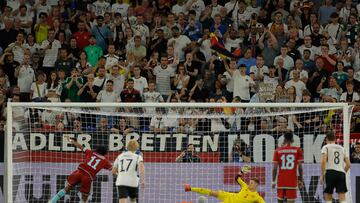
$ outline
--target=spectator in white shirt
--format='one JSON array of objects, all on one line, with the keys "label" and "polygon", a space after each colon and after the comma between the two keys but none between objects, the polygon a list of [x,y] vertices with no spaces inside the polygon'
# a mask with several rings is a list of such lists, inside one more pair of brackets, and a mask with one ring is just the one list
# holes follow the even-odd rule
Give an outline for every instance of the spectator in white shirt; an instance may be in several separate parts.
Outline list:
[{"label": "spectator in white shirt", "polygon": [[256,65],[250,67],[250,73],[254,73],[255,78],[253,79],[258,82],[264,81],[263,80],[265,75],[269,73],[269,70],[267,66],[265,65],[264,64],[264,59],[262,55],[258,55],[256,59]]},{"label": "spectator in white shirt", "polygon": [[32,16],[28,13],[28,9],[26,5],[21,5],[19,8],[19,12],[17,16],[15,17],[18,18],[20,20],[21,26],[22,30],[23,28],[28,35],[31,31],[32,23]]},{"label": "spectator in white shirt", "polygon": [[61,47],[61,43],[57,40],[55,38],[55,31],[51,29],[51,30],[48,31],[48,36],[47,40],[44,40],[41,45],[41,48],[44,53],[43,68],[44,74],[45,72],[47,76],[53,70],[55,70],[54,66],[57,59],[59,50]]},{"label": "spectator in white shirt", "polygon": [[338,43],[340,39],[343,35],[344,28],[343,28],[342,24],[339,23],[339,14],[335,12],[331,14],[331,23],[327,24],[324,29],[324,30],[330,37],[334,45],[338,44]]},{"label": "spectator in white shirt", "polygon": [[313,33],[314,27],[318,27],[319,29],[319,33],[323,33],[323,28],[319,23],[317,15],[317,13],[311,13],[310,16],[310,24],[306,26],[305,25],[304,32],[304,36],[312,35]]},{"label": "spectator in white shirt", "polygon": [[47,82],[47,89],[46,94],[48,99],[53,102],[60,102],[60,98],[62,90],[62,86],[60,82],[56,72],[54,71],[52,71],[49,76]]},{"label": "spectator in white shirt", "polygon": [[166,125],[166,117],[165,115],[161,115],[160,110],[161,109],[155,111],[158,111],[155,116],[154,116],[151,118],[149,128],[150,126],[150,131],[157,133],[166,132],[167,132],[168,128]]},{"label": "spectator in white shirt", "polygon": [[136,24],[132,26],[133,31],[135,36],[141,36],[141,39],[142,45],[146,45],[149,42],[150,38],[150,32],[148,26],[144,24],[144,17],[142,15],[138,15],[137,17]]},{"label": "spectator in white shirt", "polygon": [[190,76],[188,74],[184,64],[179,64],[178,66],[177,73],[173,81],[173,85],[175,86],[177,90],[181,90],[183,88],[187,88],[188,85],[190,80]]},{"label": "spectator in white shirt", "polygon": [[116,3],[114,3],[111,7],[111,9],[114,16],[116,12],[117,13],[120,13],[122,17],[127,16],[127,11],[130,5],[124,2],[124,0],[117,0]]},{"label": "spectator in white shirt", "polygon": [[236,0],[230,0],[230,1],[226,3],[224,7],[227,9],[227,13],[229,14],[231,12],[237,12],[238,6],[238,1]]},{"label": "spectator in white shirt", "polygon": [[279,58],[283,59],[284,65],[283,63],[282,72],[282,79],[284,80],[289,77],[288,76],[289,71],[294,67],[294,62],[292,58],[288,54],[287,56],[288,50],[288,49],[287,45],[283,45],[280,50],[282,54],[276,57],[275,57],[274,61],[274,65],[276,65],[278,61]]},{"label": "spectator in white shirt", "polygon": [[310,54],[310,59],[314,61],[315,55],[318,51],[319,48],[313,45],[312,44],[312,40],[310,35],[308,35],[304,37],[304,44],[299,47],[298,50],[300,53],[303,59],[304,50],[306,49],[310,50],[311,56]]},{"label": "spectator in white shirt", "polygon": [[251,14],[252,16],[254,12],[255,13],[257,17],[259,15],[261,7],[258,5],[258,1],[256,0],[251,0],[251,4],[246,8],[247,12]]},{"label": "spectator in white shirt", "polygon": [[32,10],[36,12],[38,16],[36,16],[36,20],[38,23],[40,16],[41,13],[45,13],[45,14],[49,15],[51,10],[51,7],[48,3],[47,5],[47,0],[39,0],[38,2],[33,5]]},{"label": "spectator in white shirt", "polygon": [[146,92],[144,92],[143,97],[144,102],[153,103],[165,102],[164,101],[164,100],[160,93],[156,91],[156,86],[155,82],[149,82],[148,87],[148,91]]},{"label": "spectator in white shirt", "polygon": [[109,3],[104,0],[99,0],[95,1],[92,5],[88,5],[92,7],[91,8],[90,10],[91,10],[93,14],[93,17],[100,16],[105,16],[103,15],[107,12],[110,12],[111,11],[111,7]]},{"label": "spectator in white shirt", "polygon": [[272,65],[267,69],[269,70],[268,74],[265,74],[264,77],[263,82],[269,86],[271,86],[273,91],[271,92],[275,92],[275,90],[279,83],[279,78],[277,72],[282,70],[275,69],[277,68],[273,65]]},{"label": "spectator in white shirt", "polygon": [[211,0],[211,5],[212,9],[211,18],[213,18],[214,20],[215,15],[220,14],[220,10],[224,7],[218,4],[218,0]]},{"label": "spectator in white shirt", "polygon": [[342,93],[342,95],[340,97],[340,102],[346,102],[350,103],[359,102],[360,100],[359,94],[356,92],[354,92],[354,85],[352,81],[346,81],[346,92]]},{"label": "spectator in white shirt", "polygon": [[244,1],[239,1],[238,6],[239,7],[235,10],[238,12],[233,12],[232,19],[233,17],[234,21],[233,25],[235,29],[236,30],[238,31],[240,26],[243,25],[243,26],[246,25],[247,21],[251,19],[251,13],[249,13],[246,9],[246,5]]},{"label": "spectator in white shirt", "polygon": [[353,1],[351,0],[346,0],[345,3],[345,4],[341,10],[340,9],[339,16],[340,18],[342,23],[346,24],[348,21],[351,11]]},{"label": "spectator in white shirt", "polygon": [[189,0],[185,5],[185,7],[188,11],[193,10],[196,12],[196,20],[199,20],[200,18],[201,13],[205,10],[205,5],[203,0]]},{"label": "spectator in white shirt", "polygon": [[291,72],[290,70],[289,79],[293,79],[293,71],[297,70],[298,72],[299,70],[300,76],[300,80],[304,82],[306,84],[307,84],[308,78],[308,71],[306,70],[304,70],[304,63],[301,59],[297,59],[299,60],[296,60],[294,69]]},{"label": "spectator in white shirt", "polygon": [[168,45],[172,45],[174,48],[174,54],[178,56],[179,56],[179,61],[181,62],[185,61],[184,51],[183,50],[187,45],[191,43],[190,39],[186,36],[185,35],[181,35],[180,32],[179,28],[177,26],[173,26],[175,27],[172,27],[172,33],[173,37],[168,40]]},{"label": "spectator in white shirt", "polygon": [[[164,102],[164,100],[160,93],[156,91],[156,86],[155,82],[149,82],[148,87],[148,91],[143,93],[143,101],[146,102],[151,103],[155,103]],[[145,108],[146,113],[155,113],[155,108],[151,107],[147,107],[149,108]]]},{"label": "spectator in white shirt", "polygon": [[45,81],[45,76],[43,72],[39,71],[36,78],[37,78],[37,80],[31,84],[30,91],[30,99],[36,102],[43,101],[45,100],[43,100],[46,95],[46,87],[47,85]]},{"label": "spectator in white shirt", "polygon": [[14,60],[20,63],[21,64],[23,62],[25,50],[24,38],[24,34],[21,32],[19,32],[16,37],[16,41],[10,44],[9,45],[5,50],[5,52],[12,52],[14,55]]},{"label": "spectator in white shirt", "polygon": [[186,9],[184,4],[185,0],[177,0],[177,4],[173,5],[171,11],[173,14],[178,15],[180,14],[178,13],[185,13],[183,14],[187,13]]},{"label": "spectator in white shirt", "polygon": [[[120,102],[120,99],[119,94],[116,93],[113,89],[113,82],[112,80],[108,80],[106,83],[106,87],[105,89],[100,91],[97,96],[97,102],[106,103],[113,103]],[[103,107],[99,109],[102,111],[111,112],[115,112],[115,108],[111,107]]]},{"label": "spectator in white shirt", "polygon": [[105,66],[106,70],[110,69],[111,68],[118,63],[119,57],[115,54],[116,48],[115,50],[115,45],[111,44],[109,45],[108,46],[108,54],[104,56],[106,58],[106,62]]},{"label": "spectator in white shirt", "polygon": [[236,66],[237,62],[236,60],[231,60],[228,66],[229,66],[230,71],[225,71],[223,74],[222,79],[221,81],[222,85],[226,85],[227,97],[227,99],[231,100],[233,98],[234,84],[234,79],[230,73],[230,72],[234,72],[237,68]]},{"label": "spectator in white shirt", "polygon": [[139,91],[141,96],[142,96],[144,92],[148,89],[148,83],[146,78],[140,75],[141,74],[141,70],[139,66],[134,66],[133,69],[134,77],[132,78],[134,82],[134,89],[138,90]]},{"label": "spectator in white shirt", "polygon": [[127,78],[129,71],[130,70],[126,67],[125,67],[118,65],[113,65],[111,69],[111,74],[107,75],[107,79],[113,81],[114,90],[117,94],[121,95],[119,94],[123,91],[126,78]]},{"label": "spectator in white shirt", "polygon": [[227,64],[225,64],[226,70],[232,75],[234,82],[234,88],[233,97],[237,97],[236,96],[240,97],[242,103],[243,102],[249,102],[250,100],[250,88],[255,85],[255,83],[251,77],[247,75],[246,74],[246,65],[244,64],[240,64],[239,70],[231,70]]},{"label": "spectator in white shirt", "polygon": [[293,73],[293,79],[290,80],[285,83],[285,89],[287,89],[292,86],[294,86],[296,90],[296,96],[297,100],[295,101],[300,101],[302,98],[302,93],[306,88],[306,86],[304,82],[300,80],[300,72],[297,70],[295,70],[291,73]]},{"label": "spectator in white shirt", "polygon": [[25,54],[24,57],[23,64],[15,69],[15,77],[17,77],[17,83],[20,89],[20,93],[21,101],[25,102],[30,101],[30,97],[31,87],[32,84],[35,80],[35,73],[30,64],[30,56],[29,54]]},{"label": "spectator in white shirt", "polygon": [[94,81],[94,85],[100,88],[100,90],[105,89],[107,79],[106,76],[106,72],[105,67],[101,66],[102,67],[98,67],[98,73],[97,71],[98,76],[96,77],[95,77]]},{"label": "spectator in white shirt", "polygon": [[167,55],[162,55],[161,58],[160,65],[156,66],[153,70],[153,73],[156,77],[157,90],[160,92],[164,99],[165,101],[168,98],[171,92],[171,84],[173,79],[175,75],[173,68],[170,67],[169,68]]},{"label": "spectator in white shirt", "polygon": [[39,53],[40,47],[40,45],[39,44],[35,42],[35,39],[33,34],[28,34],[27,37],[26,43],[24,44],[24,48],[29,50],[31,54],[38,53]]}]

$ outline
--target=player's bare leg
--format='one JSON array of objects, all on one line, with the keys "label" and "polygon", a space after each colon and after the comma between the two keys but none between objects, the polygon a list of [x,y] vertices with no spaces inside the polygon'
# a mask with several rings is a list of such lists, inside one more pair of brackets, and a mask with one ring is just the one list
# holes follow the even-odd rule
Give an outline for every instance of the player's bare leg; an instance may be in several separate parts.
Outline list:
[{"label": "player's bare leg", "polygon": [[127,200],[129,199],[125,198],[121,198],[120,200],[119,198],[119,203],[127,203]]},{"label": "player's bare leg", "polygon": [[73,188],[74,187],[68,184],[67,185],[64,189],[66,193],[69,193]]},{"label": "player's bare leg", "polygon": [[326,203],[332,203],[332,194],[324,193],[324,199]]},{"label": "player's bare leg", "polygon": [[345,203],[346,201],[346,197],[345,193],[338,193],[339,202],[341,203]]},{"label": "player's bare leg", "polygon": [[88,199],[89,194],[82,193],[82,197],[81,195],[82,199],[82,203],[86,203]]}]

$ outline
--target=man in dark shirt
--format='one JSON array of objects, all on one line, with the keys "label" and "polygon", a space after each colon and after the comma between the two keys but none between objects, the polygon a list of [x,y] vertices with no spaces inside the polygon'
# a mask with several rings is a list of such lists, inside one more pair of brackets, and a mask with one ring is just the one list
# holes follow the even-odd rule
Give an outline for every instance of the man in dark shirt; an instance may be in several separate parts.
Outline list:
[{"label": "man in dark shirt", "polygon": [[3,69],[5,74],[8,76],[10,84],[10,86],[14,86],[17,84],[17,80],[15,77],[15,70],[20,64],[16,61],[14,61],[14,54],[11,52],[7,52],[3,54],[3,55],[0,59],[0,65],[3,65],[4,67]]},{"label": "man in dark shirt", "polygon": [[168,16],[169,13],[170,15],[171,9],[166,5],[164,0],[159,0],[157,5],[156,12],[162,16],[164,17]]},{"label": "man in dark shirt", "polygon": [[185,66],[187,74],[191,77],[190,78],[187,88],[190,89],[194,86],[197,79],[199,72],[200,67],[201,69],[201,63],[198,62],[193,59],[193,53],[189,52],[191,53],[187,53],[186,56]]},{"label": "man in dark shirt", "polygon": [[121,101],[124,102],[141,102],[141,98],[140,93],[138,90],[134,89],[134,81],[133,79],[129,79],[127,82],[127,89],[124,89],[121,93]]},{"label": "man in dark shirt", "polygon": [[190,162],[199,163],[201,161],[200,158],[195,151],[194,145],[192,144],[188,144],[187,149],[182,152],[176,159],[175,161],[177,162],[190,163]]},{"label": "man in dark shirt", "polygon": [[289,39],[287,43],[287,45],[289,49],[288,53],[286,54],[288,55],[292,58],[294,62],[298,59],[301,59],[301,55],[299,51],[298,52],[297,47],[296,40],[294,39]]},{"label": "man in dark shirt", "polygon": [[347,70],[348,75],[348,79],[343,83],[342,87],[343,91],[346,91],[346,82],[348,81],[352,83],[354,87],[354,91],[359,93],[360,91],[360,81],[359,81],[354,78],[354,74],[355,72],[353,68],[354,67],[348,67]]},{"label": "man in dark shirt", "polygon": [[321,44],[321,42],[320,42],[322,38],[326,38],[325,39],[327,38],[321,34],[320,33],[320,25],[319,23],[315,23],[314,25],[313,23],[312,30],[312,34],[310,36],[312,40],[312,44],[315,46],[319,47]]},{"label": "man in dark shirt", "polygon": [[17,31],[13,29],[13,21],[14,20],[5,18],[4,21],[5,28],[1,30],[0,31],[0,46],[4,51],[8,46],[8,45],[15,41],[16,41],[16,37],[18,32]]},{"label": "man in dark shirt", "polygon": [[157,38],[152,40],[150,43],[150,53],[148,54],[152,54],[153,52],[164,53],[166,52],[167,48],[167,41],[164,37],[164,31],[161,29],[156,30]]},{"label": "man in dark shirt", "polygon": [[100,88],[99,87],[94,85],[94,74],[88,74],[87,79],[87,81],[85,85],[78,91],[78,95],[80,96],[80,101],[85,102],[96,102],[96,98],[98,93],[100,92]]},{"label": "man in dark shirt", "polygon": [[351,158],[350,156],[351,163],[360,163],[360,142],[357,142],[355,145],[355,146],[351,153]]},{"label": "man in dark shirt", "polygon": [[59,54],[60,57],[59,58],[55,63],[55,67],[56,71],[60,70],[60,69],[64,70],[67,77],[69,77],[71,75],[71,71],[73,67],[74,69],[74,64],[73,60],[68,58],[67,48],[61,48]]},{"label": "man in dark shirt", "polygon": [[329,75],[330,77],[330,73],[324,69],[324,63],[323,59],[319,57],[320,58],[317,58],[315,62],[316,66],[314,70],[309,72],[309,78],[307,86],[307,89],[310,90],[311,93],[314,98],[319,98],[319,93],[317,92],[317,88],[321,81],[322,80],[326,80]]}]

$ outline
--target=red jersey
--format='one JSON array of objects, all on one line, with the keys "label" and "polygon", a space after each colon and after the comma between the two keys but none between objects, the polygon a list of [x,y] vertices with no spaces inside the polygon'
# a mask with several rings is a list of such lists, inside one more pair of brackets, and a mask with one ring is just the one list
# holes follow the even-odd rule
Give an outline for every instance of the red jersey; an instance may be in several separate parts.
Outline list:
[{"label": "red jersey", "polygon": [[286,146],[278,148],[275,152],[274,151],[273,161],[278,164],[279,169],[277,170],[279,171],[277,179],[277,185],[279,189],[296,189],[297,187],[297,174],[298,164],[299,162],[303,162],[303,154],[302,150],[298,147],[290,146]]},{"label": "red jersey", "polygon": [[88,149],[85,151],[86,157],[85,162],[81,163],[78,168],[89,174],[92,179],[95,178],[96,175],[102,168],[110,170],[112,167],[112,165],[109,160],[108,160],[103,156],[92,151]]},{"label": "red jersey", "polygon": [[[319,56],[316,58],[322,58],[324,63],[324,65],[323,69],[329,72],[330,73],[331,73],[335,72],[336,68],[335,70],[335,66],[331,65],[329,61],[324,57],[323,56]],[[336,61],[337,59],[335,55],[329,55],[329,56],[331,59]]]},{"label": "red jersey", "polygon": [[73,36],[76,39],[77,45],[81,50],[85,48],[89,43],[90,35],[90,33],[85,31],[82,33],[78,31],[79,32],[74,33]]}]

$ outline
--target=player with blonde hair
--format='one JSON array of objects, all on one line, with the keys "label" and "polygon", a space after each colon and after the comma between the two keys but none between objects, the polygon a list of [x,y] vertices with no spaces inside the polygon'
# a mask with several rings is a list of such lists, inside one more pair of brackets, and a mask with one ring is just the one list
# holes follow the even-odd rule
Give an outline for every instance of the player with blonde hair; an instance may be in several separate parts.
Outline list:
[{"label": "player with blonde hair", "polygon": [[[139,147],[139,143],[135,140],[130,140],[126,147],[127,151],[120,154],[116,159],[113,165],[113,171],[112,169],[113,174],[117,175],[116,184],[119,201],[119,203],[127,203],[129,197],[131,203],[136,203],[138,198],[138,186],[144,187],[145,183],[145,170],[142,156],[136,153]],[[140,178],[138,175],[139,172]]]}]

